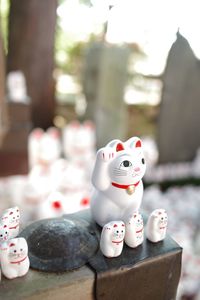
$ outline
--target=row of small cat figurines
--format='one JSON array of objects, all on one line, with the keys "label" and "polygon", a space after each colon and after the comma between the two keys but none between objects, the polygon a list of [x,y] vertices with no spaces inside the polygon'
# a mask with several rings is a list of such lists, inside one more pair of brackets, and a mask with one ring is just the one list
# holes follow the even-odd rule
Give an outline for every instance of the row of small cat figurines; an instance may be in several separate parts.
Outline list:
[{"label": "row of small cat figurines", "polygon": [[[100,244],[100,248],[103,255],[110,258],[119,256],[122,252],[123,248],[125,242],[128,247],[135,248],[142,244],[144,240],[144,225],[142,216],[139,212],[135,212],[125,223],[122,221],[112,221],[106,224],[103,228],[101,233]],[[146,236],[149,241],[153,243],[157,243],[165,239],[166,235],[167,226],[168,218],[166,211],[163,209],[155,209],[150,215],[147,222],[145,230]]]},{"label": "row of small cat figurines", "polygon": [[8,209],[4,211],[0,218],[0,257],[1,271],[4,276],[9,279],[12,279],[23,276],[28,272],[30,266],[30,262],[28,256],[28,248],[27,241],[22,237],[17,237],[19,233],[20,217],[20,212],[18,207],[14,207]]}]

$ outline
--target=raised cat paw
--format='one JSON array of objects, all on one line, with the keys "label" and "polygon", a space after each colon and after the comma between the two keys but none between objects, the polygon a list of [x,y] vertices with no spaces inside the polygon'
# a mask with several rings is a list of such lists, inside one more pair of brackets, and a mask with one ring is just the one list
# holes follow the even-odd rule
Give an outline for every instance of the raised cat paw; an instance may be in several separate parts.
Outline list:
[{"label": "raised cat paw", "polygon": [[102,161],[104,162],[108,162],[113,159],[114,159],[115,155],[115,151],[114,153],[113,149],[112,149],[103,148],[99,150],[97,154],[97,159]]}]

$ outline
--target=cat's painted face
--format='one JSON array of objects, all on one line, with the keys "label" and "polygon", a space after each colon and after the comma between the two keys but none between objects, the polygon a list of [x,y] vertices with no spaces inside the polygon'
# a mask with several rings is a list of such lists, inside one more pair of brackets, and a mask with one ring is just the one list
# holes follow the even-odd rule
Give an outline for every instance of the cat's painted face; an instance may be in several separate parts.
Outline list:
[{"label": "cat's painted face", "polygon": [[125,224],[121,221],[117,221],[115,222],[111,222],[105,225],[104,230],[103,228],[104,233],[103,234],[108,236],[110,240],[110,242],[114,243],[118,243],[123,241],[125,236]]},{"label": "cat's painted face", "polygon": [[112,242],[120,242],[124,239],[125,233],[125,226],[124,224],[120,222],[121,223],[115,222],[117,223],[113,224],[112,229],[112,234],[111,239],[112,237]]},{"label": "cat's painted face", "polygon": [[[116,155],[112,162],[111,161],[109,172],[110,170],[110,176],[112,181],[121,184],[134,184],[141,180],[144,175],[146,169],[146,165],[144,156],[143,154],[141,141],[138,139],[133,138],[122,144],[120,144],[114,145],[116,153]],[[121,145],[120,147],[118,146]]]},{"label": "cat's painted face", "polygon": [[12,262],[16,262],[24,258],[28,255],[28,248],[26,240],[23,238],[14,238],[16,239],[11,239],[9,243],[9,252],[8,256],[10,261]]},{"label": "cat's painted face", "polygon": [[157,209],[154,213],[155,220],[157,225],[157,229],[160,231],[165,230],[167,226],[168,220],[167,214],[165,210],[163,209]]},{"label": "cat's painted face", "polygon": [[9,237],[9,230],[8,225],[4,224],[0,224],[0,244],[4,242],[8,241]]},{"label": "cat's painted face", "polygon": [[137,213],[134,213],[132,217],[129,220],[129,221],[128,225],[133,226],[136,230],[136,232],[141,230],[142,228],[143,230],[143,219],[141,214],[136,212]]},{"label": "cat's painted face", "polygon": [[11,225],[13,227],[19,225],[20,221],[20,212],[18,207],[12,207],[14,208],[10,208],[6,210],[5,210],[2,216],[2,220],[3,224],[5,221],[8,225],[9,223],[9,229]]}]

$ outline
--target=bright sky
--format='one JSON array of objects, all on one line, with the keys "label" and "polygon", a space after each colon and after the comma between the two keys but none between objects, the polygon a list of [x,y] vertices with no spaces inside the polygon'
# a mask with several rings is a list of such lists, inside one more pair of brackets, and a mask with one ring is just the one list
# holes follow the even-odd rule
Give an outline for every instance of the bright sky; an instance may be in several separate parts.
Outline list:
[{"label": "bright sky", "polygon": [[[108,42],[113,43],[121,44],[125,42],[136,42],[142,47],[149,57],[148,62],[145,66],[144,72],[158,74],[163,70],[167,54],[170,47],[175,38],[175,34],[179,26],[181,32],[189,41],[196,55],[200,58],[200,17],[199,19],[200,4],[200,0],[136,0],[92,0],[93,5],[91,8],[84,5],[80,5],[78,0],[66,0],[58,9],[58,14],[61,18],[62,28],[71,35],[74,40],[87,40],[89,35],[93,32],[100,33],[102,29],[102,23],[108,20],[108,32],[106,38]],[[110,3],[115,5],[109,13],[108,6]]]}]

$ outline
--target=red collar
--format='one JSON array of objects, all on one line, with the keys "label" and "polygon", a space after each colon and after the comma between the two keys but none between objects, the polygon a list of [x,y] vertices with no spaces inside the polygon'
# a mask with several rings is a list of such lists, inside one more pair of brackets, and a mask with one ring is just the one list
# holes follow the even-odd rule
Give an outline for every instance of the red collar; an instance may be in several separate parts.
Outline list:
[{"label": "red collar", "polygon": [[135,232],[138,233],[139,233],[143,231],[143,226],[142,229]]},{"label": "red collar", "polygon": [[138,181],[138,182],[134,184],[124,185],[119,184],[114,182],[111,183],[113,186],[118,188],[125,189],[130,188],[128,187],[133,186],[137,187],[139,185],[140,181]]},{"label": "red collar", "polygon": [[17,225],[13,227],[9,227],[9,229],[16,229],[19,225],[18,223]]},{"label": "red collar", "polygon": [[12,264],[19,264],[24,261],[27,257],[26,255],[26,257],[19,261],[13,262],[9,262]]},{"label": "red collar", "polygon": [[112,241],[112,243],[116,243],[117,245],[123,242],[123,240],[119,241],[120,242],[116,241]]}]

